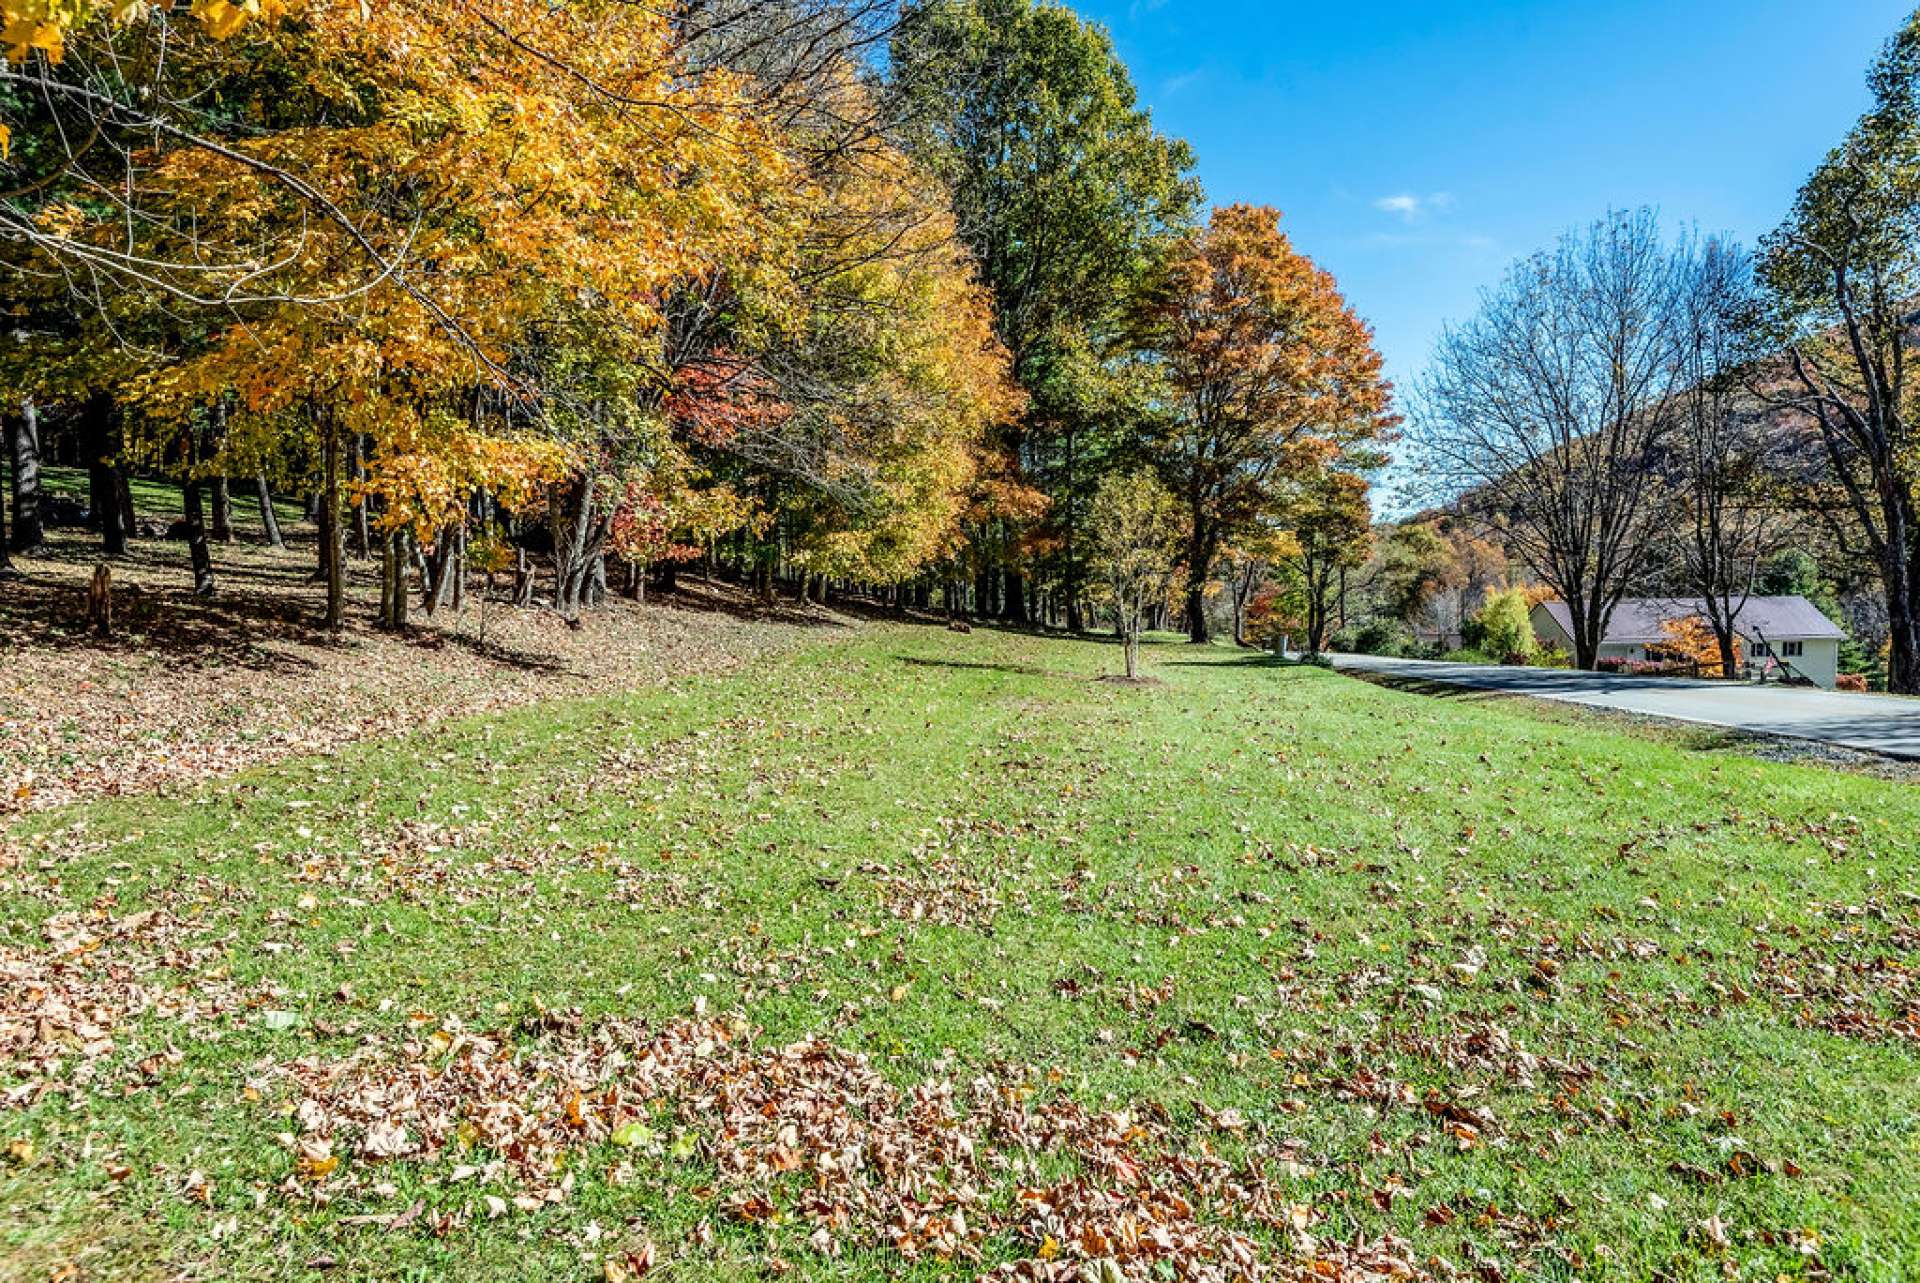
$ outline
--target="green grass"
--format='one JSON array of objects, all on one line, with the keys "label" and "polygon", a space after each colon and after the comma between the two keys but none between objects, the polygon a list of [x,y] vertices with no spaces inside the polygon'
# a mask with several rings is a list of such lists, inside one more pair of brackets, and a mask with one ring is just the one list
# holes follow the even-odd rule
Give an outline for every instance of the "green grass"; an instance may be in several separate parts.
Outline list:
[{"label": "green grass", "polygon": [[[654,1239],[676,1278],[757,1277],[776,1255],[803,1278],[938,1276],[870,1244],[834,1259],[810,1251],[800,1218],[744,1225],[721,1216],[706,1149],[642,1162],[638,1179],[614,1183],[606,1146],[577,1157],[572,1195],[541,1212],[387,1231],[355,1216],[471,1208],[477,1193],[431,1162],[389,1164],[392,1197],[356,1184],[319,1203],[292,1176],[288,1088],[267,1070],[302,1055],[334,1061],[428,1028],[507,1029],[533,1011],[579,1007],[585,1029],[615,1017],[664,1023],[706,1007],[744,1015],[769,1046],[815,1035],[864,1053],[901,1085],[1015,1064],[1095,1109],[1160,1105],[1197,1145],[1204,1109],[1242,1111],[1250,1140],[1302,1160],[1278,1179],[1324,1243],[1397,1233],[1421,1260],[1541,1279],[1911,1278],[1920,1267],[1920,1045],[1911,1040],[1920,922],[1913,887],[1920,804],[1911,788],[1474,703],[1423,698],[1213,648],[1150,647],[1151,687],[1098,684],[1110,647],[1000,635],[873,627],[736,678],[522,712],[253,773],[185,797],[105,802],[21,821],[0,938],[11,954],[43,951],[46,919],[92,906],[167,909],[185,922],[182,950],[146,960],[160,981],[235,985],[257,1005],[183,1029],[151,1012],[121,1030],[94,1086],[0,1115],[15,1160],[0,1159],[0,1275],[42,1279],[72,1260],[91,1278],[308,1278],[322,1259],[351,1279],[589,1279],[610,1243]],[[1436,1111],[1443,1103],[1490,1119],[1465,1141]],[[768,1183],[775,1206],[795,1207],[807,1184],[797,1172]],[[1031,1253],[1032,1244],[987,1243],[986,1264]],[[1286,1257],[1288,1234],[1252,1226],[1262,1249]],[[270,1029],[265,1009],[297,1012],[296,1028]],[[1405,1089],[1367,1099],[1368,1075]],[[913,920],[912,899],[952,909]]]}]

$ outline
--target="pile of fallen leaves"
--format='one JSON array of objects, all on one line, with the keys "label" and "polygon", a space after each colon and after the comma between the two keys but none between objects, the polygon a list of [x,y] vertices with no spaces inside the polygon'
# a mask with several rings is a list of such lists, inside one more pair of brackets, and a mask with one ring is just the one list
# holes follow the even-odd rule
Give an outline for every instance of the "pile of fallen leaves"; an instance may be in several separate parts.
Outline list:
[{"label": "pile of fallen leaves", "polygon": [[[52,1092],[77,1098],[96,1086],[102,1067],[113,1061],[121,1028],[140,1017],[170,1022],[181,1029],[197,1028],[261,1002],[206,970],[216,951],[191,942],[190,929],[166,912],[147,910],[116,917],[105,905],[83,913],[63,913],[48,919],[41,928],[46,947],[23,949],[0,945],[0,1103],[25,1109]],[[132,1067],[134,1074],[150,1078],[180,1057],[170,1045]]]},{"label": "pile of fallen leaves", "polygon": [[[1091,1111],[1032,1071],[1009,1066],[897,1087],[864,1056],[817,1039],[765,1048],[740,1020],[682,1020],[657,1031],[615,1020],[584,1030],[575,1019],[544,1012],[538,1034],[478,1034],[442,1025],[394,1047],[374,1041],[350,1059],[299,1058],[264,1076],[290,1078],[298,1130],[283,1137],[297,1157],[285,1193],[303,1200],[392,1195],[395,1164],[425,1164],[429,1183],[473,1186],[475,1197],[436,1214],[442,1230],[470,1217],[532,1213],[568,1198],[579,1165],[603,1161],[613,1182],[634,1180],[636,1165],[694,1164],[716,1215],[740,1224],[798,1226],[810,1250],[830,1259],[849,1249],[886,1249],[906,1261],[943,1260],[1022,1279],[1361,1279],[1418,1277],[1404,1243],[1331,1243],[1310,1232],[1323,1214],[1286,1196],[1283,1175],[1299,1168],[1292,1151],[1269,1144],[1234,1110],[1205,1114],[1196,1134],[1184,1134],[1162,1107]],[[609,1276],[653,1263],[652,1248],[609,1265]],[[709,1221],[694,1238],[712,1239]]]}]

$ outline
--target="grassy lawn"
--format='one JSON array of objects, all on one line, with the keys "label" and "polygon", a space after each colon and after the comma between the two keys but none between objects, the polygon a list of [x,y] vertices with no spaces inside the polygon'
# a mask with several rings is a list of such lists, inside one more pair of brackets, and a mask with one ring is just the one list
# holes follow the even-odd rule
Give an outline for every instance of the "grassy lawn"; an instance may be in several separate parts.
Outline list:
[{"label": "grassy lawn", "polygon": [[1909,787],[1464,702],[1432,700],[1208,648],[1150,647],[1148,688],[1099,683],[1109,646],[877,626],[736,676],[512,713],[258,771],[176,796],[103,802],[22,818],[12,828],[0,919],[0,1277],[522,1279],[933,1277],[1026,1261],[1024,1277],[1166,1278],[1239,1276],[1248,1253],[1288,1277],[1363,1278],[1370,1267],[1504,1279],[1909,1278],[1920,1272],[1920,900],[1913,893],[1920,801]]}]

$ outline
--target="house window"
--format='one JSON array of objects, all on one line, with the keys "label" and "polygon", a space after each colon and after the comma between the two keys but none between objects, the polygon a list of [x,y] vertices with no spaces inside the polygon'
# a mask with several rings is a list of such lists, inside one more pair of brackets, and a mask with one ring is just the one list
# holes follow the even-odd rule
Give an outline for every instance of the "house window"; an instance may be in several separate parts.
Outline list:
[{"label": "house window", "polygon": [[1755,642],[1751,649],[1752,655],[1756,658],[1765,658],[1769,656],[1770,652],[1768,644],[1764,642]]},{"label": "house window", "polygon": [[1786,641],[1781,644],[1781,655],[1785,658],[1800,658],[1803,654],[1803,643],[1799,641]]}]

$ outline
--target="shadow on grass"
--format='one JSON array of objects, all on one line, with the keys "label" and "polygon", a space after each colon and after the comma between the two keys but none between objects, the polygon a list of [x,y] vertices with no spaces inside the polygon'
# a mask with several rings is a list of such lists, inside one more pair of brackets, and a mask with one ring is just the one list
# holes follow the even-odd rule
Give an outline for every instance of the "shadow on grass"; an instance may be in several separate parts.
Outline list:
[{"label": "shadow on grass", "polygon": [[1026,676],[1049,677],[1064,677],[1068,675],[1030,665],[954,660],[929,659],[915,656],[899,655],[896,659],[909,666],[923,668],[938,668],[971,671],[987,671]]},{"label": "shadow on grass", "polygon": [[1189,659],[1172,659],[1160,661],[1158,667],[1185,667],[1239,671],[1250,668],[1270,670],[1305,670],[1332,671],[1324,666],[1281,657],[1265,650],[1246,649],[1230,652],[1223,652],[1217,657]]},{"label": "shadow on grass", "polygon": [[1389,674],[1349,670],[1344,675],[1384,688],[1439,699],[1471,703],[1496,702],[1519,698],[1526,699],[1536,698],[1520,692],[1463,686],[1457,684]]}]

